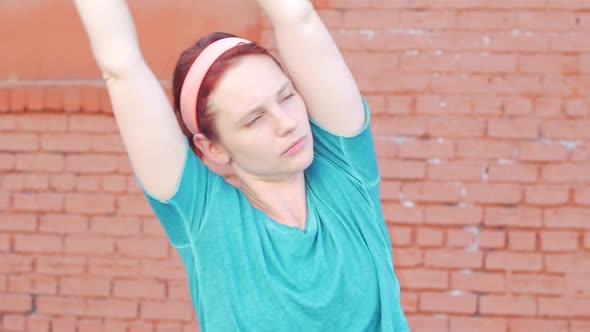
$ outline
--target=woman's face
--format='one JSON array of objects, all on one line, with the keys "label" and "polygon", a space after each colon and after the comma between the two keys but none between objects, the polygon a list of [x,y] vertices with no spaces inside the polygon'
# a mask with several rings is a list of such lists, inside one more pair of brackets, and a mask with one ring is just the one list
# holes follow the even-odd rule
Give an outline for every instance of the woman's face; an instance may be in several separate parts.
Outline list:
[{"label": "woman's face", "polygon": [[231,167],[238,173],[247,174],[264,180],[280,180],[302,171],[310,165],[313,159],[313,140],[305,104],[284,72],[270,57],[263,55],[252,55],[240,58],[221,78],[209,98],[210,108],[214,113],[214,121],[222,149],[232,161]]}]

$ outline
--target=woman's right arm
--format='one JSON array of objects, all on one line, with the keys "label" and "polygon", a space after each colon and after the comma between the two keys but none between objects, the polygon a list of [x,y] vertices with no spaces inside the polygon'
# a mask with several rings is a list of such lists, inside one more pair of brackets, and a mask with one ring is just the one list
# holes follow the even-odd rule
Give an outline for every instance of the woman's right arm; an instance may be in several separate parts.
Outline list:
[{"label": "woman's right arm", "polygon": [[75,0],[75,4],[90,41],[93,54],[105,80],[112,105],[114,115],[135,174],[145,189],[154,196],[162,200],[168,199],[175,193],[187,152],[188,146],[165,93],[159,82],[144,60],[138,42],[133,20],[125,0]]}]

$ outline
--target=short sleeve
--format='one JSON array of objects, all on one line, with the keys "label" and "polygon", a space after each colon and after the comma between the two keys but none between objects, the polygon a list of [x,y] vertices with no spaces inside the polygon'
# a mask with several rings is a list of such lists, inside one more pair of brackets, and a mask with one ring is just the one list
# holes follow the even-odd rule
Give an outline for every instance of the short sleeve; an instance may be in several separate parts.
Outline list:
[{"label": "short sleeve", "polygon": [[365,124],[361,131],[355,135],[350,137],[335,135],[322,127],[312,119],[310,118],[311,128],[314,138],[314,153],[318,156],[322,157],[335,166],[362,183],[370,185],[377,183],[379,180],[379,174],[375,148],[370,126],[371,116],[369,106],[363,97],[363,101],[365,116]]},{"label": "short sleeve", "polygon": [[136,180],[143,192],[155,214],[163,226],[169,238],[172,245],[176,247],[184,247],[190,244],[192,237],[199,230],[200,224],[206,211],[208,193],[213,190],[216,186],[222,186],[226,184],[223,178],[209,169],[194,153],[188,145],[188,139],[184,138],[187,145],[187,151],[181,175],[175,193],[167,200],[161,200],[155,197],[143,187],[137,176]]}]

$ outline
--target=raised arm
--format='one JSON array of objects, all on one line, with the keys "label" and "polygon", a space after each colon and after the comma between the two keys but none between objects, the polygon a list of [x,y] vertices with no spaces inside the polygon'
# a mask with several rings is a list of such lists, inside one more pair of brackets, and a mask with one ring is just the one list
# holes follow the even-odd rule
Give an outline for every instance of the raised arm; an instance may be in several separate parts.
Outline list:
[{"label": "raised arm", "polygon": [[295,85],[307,104],[309,116],[323,127],[332,133],[344,136],[350,136],[358,133],[365,123],[362,99],[355,81],[332,37],[309,0],[257,0],[272,22],[276,38],[279,53],[288,72]]},{"label": "raised arm", "polygon": [[158,198],[167,200],[174,192],[180,176],[187,149],[183,135],[164,91],[156,77],[146,64],[141,53],[132,17],[125,0],[75,0],[75,4],[89,38],[93,54],[106,82],[112,105],[114,114],[134,171],[146,190]]}]

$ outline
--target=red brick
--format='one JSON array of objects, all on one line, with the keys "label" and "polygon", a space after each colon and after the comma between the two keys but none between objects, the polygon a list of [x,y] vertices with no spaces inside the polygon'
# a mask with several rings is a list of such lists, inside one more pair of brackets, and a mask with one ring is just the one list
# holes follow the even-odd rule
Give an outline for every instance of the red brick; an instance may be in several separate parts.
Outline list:
[{"label": "red brick", "polygon": [[489,164],[488,180],[496,182],[522,182],[527,183],[536,182],[538,179],[538,175],[539,171],[537,166],[533,165],[515,164]]},{"label": "red brick", "polygon": [[422,247],[434,247],[441,246],[444,241],[444,232],[440,230],[425,228],[419,228],[417,231],[417,235],[416,240],[418,245]]},{"label": "red brick", "polygon": [[10,133],[0,133],[0,151],[16,152],[27,151],[34,151],[38,150],[39,146],[39,139],[37,135],[32,134]]},{"label": "red brick", "polygon": [[584,246],[586,249],[590,249],[590,232],[586,232],[584,236]]},{"label": "red brick", "polygon": [[11,171],[15,169],[16,167],[17,160],[14,154],[0,153],[0,171]]},{"label": "red brick", "polygon": [[488,132],[491,137],[521,139],[536,139],[539,135],[539,121],[534,119],[525,119],[520,118],[516,119],[507,120],[503,119],[493,119],[489,121]]},{"label": "red brick", "polygon": [[173,332],[182,331],[182,328],[183,324],[181,323],[165,322],[162,322],[158,323],[156,328],[156,332]]},{"label": "red brick", "polygon": [[59,317],[53,318],[51,324],[52,328],[56,331],[71,332],[77,332],[76,317],[70,317]]},{"label": "red brick", "polygon": [[439,249],[435,250],[427,250],[425,253],[425,267],[446,268],[479,268],[483,267],[483,253],[479,252],[468,252],[464,250],[446,249]]},{"label": "red brick", "polygon": [[83,273],[85,270],[86,265],[86,261],[84,258],[67,256],[62,257],[58,256],[54,257],[49,256],[45,257],[41,256],[36,258],[36,271],[40,273],[54,275],[75,275]]},{"label": "red brick", "polygon": [[536,185],[536,186],[525,187],[525,198],[526,202],[530,204],[543,205],[559,205],[567,203],[569,200],[569,187],[565,186],[551,185]]},{"label": "red brick", "polygon": [[457,157],[472,159],[510,159],[514,156],[516,149],[514,145],[509,143],[494,141],[470,140],[466,141],[457,141]]},{"label": "red brick", "polygon": [[81,97],[82,109],[87,112],[97,112],[101,110],[100,94],[102,90],[102,87],[90,86],[81,86],[80,89]]},{"label": "red brick", "polygon": [[135,235],[140,233],[141,229],[141,220],[136,217],[107,216],[103,217],[91,217],[90,230],[95,234],[118,235],[116,236],[125,235]]},{"label": "red brick", "polygon": [[506,276],[502,273],[481,272],[463,271],[453,271],[451,274],[451,288],[459,290],[488,293],[504,293],[507,289]]},{"label": "red brick", "polygon": [[583,253],[579,253],[556,254],[545,254],[545,269],[547,272],[564,273],[581,273],[586,274],[590,272],[590,255]]},{"label": "red brick", "polygon": [[510,208],[488,207],[486,210],[484,223],[489,226],[495,226],[526,227],[540,227],[542,224],[542,214],[540,209],[523,207]]},{"label": "red brick", "polygon": [[449,324],[448,322],[449,318],[445,315],[407,315],[408,325],[412,327],[412,332],[449,332]]},{"label": "red brick", "polygon": [[[138,317],[138,303],[134,301],[119,300],[109,299],[104,300],[102,299],[87,299],[87,308],[86,313],[93,316],[107,317],[118,318],[134,318]],[[171,317],[167,317],[167,319],[171,319]]]},{"label": "red brick", "polygon": [[113,155],[99,154],[85,154],[81,155],[69,155],[66,160],[67,164],[67,171],[86,173],[108,173],[117,171],[119,164],[119,158]]},{"label": "red brick", "polygon": [[577,228],[590,229],[590,223],[588,223],[590,216],[590,208],[555,208],[553,209],[546,209],[544,212],[544,225],[551,228]]},{"label": "red brick", "polygon": [[480,184],[476,183],[477,184],[467,184],[466,186],[465,201],[472,203],[506,204],[516,204],[522,201],[523,191],[521,186],[513,184],[490,184],[484,183]]},{"label": "red brick", "polygon": [[532,274],[511,274],[508,278],[509,289],[512,293],[519,294],[526,294],[559,295],[564,294],[566,290],[566,280],[563,276]]},{"label": "red brick", "polygon": [[578,249],[578,244],[580,237],[577,232],[569,231],[544,231],[540,233],[541,237],[541,247],[543,251],[574,251]]},{"label": "red brick", "polygon": [[544,137],[551,139],[572,140],[585,140],[590,139],[590,134],[587,129],[590,125],[590,121],[577,119],[578,120],[549,120],[543,123],[541,130]]},{"label": "red brick", "polygon": [[435,140],[408,140],[399,144],[399,157],[407,159],[413,159],[452,158],[454,157],[454,146],[452,142],[448,142]]},{"label": "red brick", "polygon": [[50,332],[51,330],[51,326],[52,320],[49,316],[35,315],[31,315],[27,317],[27,330],[30,332]]},{"label": "red brick", "polygon": [[457,26],[462,28],[473,29],[481,29],[485,30],[490,29],[509,29],[514,27],[516,22],[516,17],[514,12],[483,10],[476,10],[472,11],[459,12]]},{"label": "red brick", "polygon": [[388,229],[392,245],[395,246],[405,246],[413,244],[413,231],[411,227],[397,226],[393,226],[389,225]]},{"label": "red brick", "polygon": [[65,208],[66,212],[71,213],[98,214],[107,214],[115,212],[115,197],[104,194],[67,194],[65,202]]},{"label": "red brick", "polygon": [[412,97],[406,96],[387,96],[386,101],[386,113],[391,114],[407,115],[412,113],[414,100]]},{"label": "red brick", "polygon": [[537,74],[555,74],[557,75],[575,73],[579,71],[579,60],[577,56],[559,55],[552,55],[536,54],[535,56],[531,55],[520,55],[519,70],[524,73]]},{"label": "red brick", "polygon": [[442,95],[424,95],[416,98],[416,112],[418,113],[430,115],[466,115],[472,113],[472,104],[473,102],[471,97],[460,96],[452,95],[448,96]]},{"label": "red brick", "polygon": [[117,198],[118,213],[122,215],[129,216],[153,216],[153,211],[147,201],[143,195],[118,195]]},{"label": "red brick", "polygon": [[91,150],[92,144],[92,137],[86,135],[78,134],[63,133],[59,134],[46,134],[41,137],[41,147],[44,151],[53,152],[87,152]]},{"label": "red brick", "polygon": [[27,114],[25,115],[16,117],[16,129],[25,131],[46,133],[49,132],[64,132],[67,127],[67,119],[64,115],[60,114]]},{"label": "red brick", "polygon": [[424,222],[424,212],[422,208],[410,207],[398,204],[388,203],[383,203],[382,205],[384,217],[387,222],[399,224],[419,224]]},{"label": "red brick", "polygon": [[523,316],[534,316],[536,313],[536,305],[535,298],[527,296],[484,295],[480,297],[479,309],[482,314],[487,315]]},{"label": "red brick", "polygon": [[393,252],[393,264],[397,267],[416,267],[421,266],[424,262],[424,253],[421,249],[417,248],[395,248]]},{"label": "red brick", "polygon": [[590,161],[590,144],[587,144],[583,143],[578,145],[577,145],[570,158],[570,160],[575,162],[582,161]]},{"label": "red brick", "polygon": [[375,118],[371,125],[372,133],[377,136],[420,136],[426,133],[426,123],[424,118],[408,117],[401,117],[401,116],[396,119],[386,118]]},{"label": "red brick", "polygon": [[452,180],[475,181],[482,179],[486,169],[486,163],[479,161],[453,161],[449,162],[445,162],[432,164],[428,164],[428,177],[433,180]]},{"label": "red brick", "polygon": [[448,230],[446,236],[446,241],[447,247],[451,247],[468,248],[475,244],[475,234],[468,230]]},{"label": "red brick", "polygon": [[407,183],[402,186],[402,191],[404,199],[412,201],[421,202],[450,203],[457,203],[460,199],[460,192],[461,188],[458,184],[446,182],[423,182],[419,183]]},{"label": "red brick", "polygon": [[121,332],[127,332],[127,326],[126,322],[117,320],[105,320],[104,323],[104,331]]},{"label": "red brick", "polygon": [[88,263],[88,272],[94,275],[100,276],[125,277],[140,275],[141,269],[140,261],[135,259],[131,259],[112,257],[113,256],[105,258],[91,258]]},{"label": "red brick", "polygon": [[36,215],[30,214],[25,214],[8,213],[4,214],[0,214],[0,231],[35,231],[37,223],[37,219]]},{"label": "red brick", "polygon": [[437,74],[432,77],[431,87],[435,93],[448,94],[458,94],[462,93],[475,94],[481,94],[485,93],[491,89],[491,83],[484,75],[466,74],[463,73],[459,74],[448,74]]},{"label": "red brick", "polygon": [[508,239],[508,246],[510,250],[523,251],[534,251],[536,248],[536,241],[537,235],[535,232],[525,231],[510,231]]},{"label": "red brick", "polygon": [[71,214],[43,214],[40,218],[39,231],[46,233],[56,233],[60,234],[73,233],[83,233],[88,231],[88,218],[84,216]]},{"label": "red brick", "polygon": [[[571,320],[570,321],[570,332],[585,332],[589,330],[590,330],[590,322],[586,320],[581,321]],[[566,323],[568,322],[560,321],[560,323]]]},{"label": "red brick", "polygon": [[575,317],[586,318],[590,316],[590,299],[585,298],[581,299],[575,298],[572,299],[568,298],[556,298],[538,298],[538,304],[539,308],[538,311],[539,315],[547,317]]},{"label": "red brick", "polygon": [[456,332],[470,332],[474,331],[483,332],[508,332],[508,324],[506,319],[502,318],[471,317],[451,317],[450,321],[450,325],[451,331]]},{"label": "red brick", "polygon": [[126,182],[126,178],[120,175],[107,175],[103,177],[102,178],[102,189],[108,192],[115,192],[120,193],[125,191],[126,189],[127,184]]},{"label": "red brick", "polygon": [[38,296],[36,300],[37,312],[42,314],[59,315],[83,315],[86,311],[86,306],[84,298],[65,297],[45,296]]},{"label": "red brick", "polygon": [[22,253],[58,253],[63,251],[63,240],[61,236],[47,235],[22,235],[18,234],[14,236],[14,247],[15,251]]},{"label": "red brick", "polygon": [[110,288],[111,280],[107,278],[80,276],[82,277],[66,277],[61,279],[60,286],[60,294],[64,295],[81,296],[108,296],[110,292]]},{"label": "red brick", "polygon": [[476,54],[470,53],[460,54],[458,62],[460,70],[463,72],[482,73],[511,73],[516,71],[517,67],[517,57],[514,55],[497,54],[481,53]]},{"label": "red brick", "polygon": [[550,47],[551,51],[564,52],[586,52],[590,51],[590,43],[587,39],[586,35],[579,33],[570,33],[555,34],[551,35],[550,40]]},{"label": "red brick", "polygon": [[113,117],[104,115],[70,115],[68,123],[68,127],[70,131],[75,132],[85,132],[105,134],[110,133],[118,133],[118,128],[115,121]]},{"label": "red brick", "polygon": [[466,294],[456,295],[440,293],[422,293],[420,297],[420,311],[425,312],[447,313],[468,314],[474,314],[477,309],[477,296]]},{"label": "red brick", "polygon": [[5,210],[9,208],[11,203],[11,196],[9,193],[5,192],[0,192],[0,209]]},{"label": "red brick", "polygon": [[497,32],[493,32],[490,37],[491,41],[489,45],[489,49],[500,52],[522,52],[545,53],[549,50],[549,37],[542,34],[529,34],[521,32],[503,31],[499,31]]},{"label": "red brick", "polygon": [[575,203],[581,205],[590,205],[590,187],[589,187],[582,185],[583,186],[576,187],[574,190],[574,195],[573,193]]},{"label": "red brick", "polygon": [[572,117],[586,117],[590,112],[590,102],[586,99],[579,98],[575,99],[571,99],[567,100],[566,105],[566,114]]},{"label": "red brick", "polygon": [[478,244],[481,248],[485,248],[496,249],[504,248],[506,244],[506,233],[503,231],[483,230],[478,233]]},{"label": "red brick", "polygon": [[568,151],[566,147],[559,144],[547,143],[521,143],[519,149],[519,160],[524,161],[546,162],[553,161],[559,161],[566,160],[568,155]]},{"label": "red brick", "polygon": [[567,331],[568,329],[568,322],[563,320],[557,320],[551,319],[543,320],[536,318],[514,318],[509,320],[509,324],[510,332],[528,332],[532,331],[539,332],[544,332]]},{"label": "red brick", "polygon": [[14,275],[9,277],[9,288],[11,292],[15,293],[36,294],[53,295],[57,294],[58,284],[57,278],[55,277],[27,274],[23,274],[21,275]]},{"label": "red brick", "polygon": [[101,184],[100,184],[102,179],[98,176],[94,175],[78,175],[75,186],[75,191],[80,192],[97,192],[101,191]]},{"label": "red brick", "polygon": [[390,159],[397,157],[397,147],[394,142],[390,140],[377,138],[374,142],[375,146],[376,153],[378,158],[381,159],[385,158]]},{"label": "red brick", "polygon": [[161,238],[156,238],[143,237],[139,238],[134,238],[120,239],[116,240],[117,251],[123,256],[136,257],[141,257],[162,258],[167,257],[170,246],[168,240]]},{"label": "red brick", "polygon": [[[435,53],[409,53],[403,54],[399,61],[401,61],[400,65],[402,72],[415,72],[419,73],[430,72],[453,72],[457,71],[459,67],[456,58],[453,56],[446,54],[434,52]],[[427,110],[422,109],[419,113],[423,113],[425,110],[428,113],[433,110]]]},{"label": "red brick", "polygon": [[171,299],[190,301],[191,300],[189,287],[186,281],[170,281],[169,280],[167,290],[168,288],[168,298]]},{"label": "red brick", "polygon": [[518,26],[526,30],[541,31],[549,31],[554,32],[571,30],[576,24],[576,18],[573,12],[556,12],[532,12],[520,13],[518,16]]},{"label": "red brick", "polygon": [[126,150],[121,137],[120,134],[112,134],[110,135],[106,135],[94,136],[94,137],[91,143],[93,151],[100,152],[109,152],[122,153],[126,152]]},{"label": "red brick", "polygon": [[2,298],[2,301],[0,301],[0,312],[7,313],[25,313],[29,311],[33,308],[33,301],[30,295],[13,294],[7,293],[3,293],[5,294],[0,294],[0,298]]},{"label": "red brick", "polygon": [[3,187],[17,191],[31,190],[35,191],[48,190],[49,188],[49,177],[47,174],[33,173],[29,173],[25,174],[9,174],[4,178]]},{"label": "red brick", "polygon": [[562,100],[559,98],[546,97],[542,97],[535,100],[535,114],[539,117],[544,117],[549,118],[558,116],[561,112],[563,106]]},{"label": "red brick", "polygon": [[186,271],[181,259],[176,257],[175,259],[161,260],[151,260],[145,259],[141,261],[141,275],[148,277],[156,278],[160,278],[172,280],[186,280]]},{"label": "red brick", "polygon": [[78,176],[73,174],[63,173],[61,174],[51,175],[50,180],[50,188],[60,192],[71,191],[74,189]]},{"label": "red brick", "polygon": [[141,312],[140,317],[147,319],[155,319],[188,321],[193,318],[193,309],[190,302],[178,301],[156,302],[149,302],[145,301],[141,303]]},{"label": "red brick", "polygon": [[534,113],[532,100],[527,98],[512,97],[510,98],[505,98],[503,101],[504,115],[530,115]]},{"label": "red brick", "polygon": [[153,332],[155,327],[153,323],[149,323],[142,321],[135,321],[132,323],[128,323],[129,328],[128,332]]},{"label": "red brick", "polygon": [[65,240],[65,253],[81,254],[85,254],[100,255],[110,254],[114,253],[115,246],[114,245],[114,241],[112,238],[104,237],[93,236],[79,235],[68,235]]},{"label": "red brick", "polygon": [[64,199],[62,194],[58,193],[26,193],[22,194],[18,193],[13,195],[13,208],[18,211],[23,211],[52,212],[63,211]]},{"label": "red brick", "polygon": [[166,286],[163,282],[154,280],[147,280],[143,281],[139,280],[115,280],[113,287],[113,295],[116,297],[138,299],[166,299]]},{"label": "red brick", "polygon": [[449,276],[447,271],[428,269],[400,269],[396,271],[396,273],[399,279],[401,287],[405,289],[409,289],[424,290],[428,289],[433,290],[439,289],[444,290],[448,289],[449,283]]},{"label": "red brick", "polygon": [[435,117],[427,119],[427,134],[433,136],[438,136],[462,138],[467,137],[484,137],[486,125],[484,120],[467,117],[457,117],[445,116],[443,117]]},{"label": "red brick", "polygon": [[0,234],[0,252],[9,252],[11,247],[11,239],[8,234]]},{"label": "red brick", "polygon": [[33,267],[33,258],[28,256],[12,254],[0,254],[0,273],[10,274],[13,273],[23,273],[32,271]]},{"label": "red brick", "polygon": [[483,209],[479,207],[465,207],[443,206],[431,205],[426,207],[426,224],[445,225],[477,225],[481,223],[483,219]]},{"label": "red brick", "polygon": [[390,200],[397,201],[400,199],[401,187],[401,183],[396,181],[390,181],[383,179],[380,183],[380,191],[381,199],[384,200]]},{"label": "red brick", "polygon": [[99,332],[103,330],[102,321],[103,320],[97,319],[80,319],[77,324],[79,332]]},{"label": "red brick", "polygon": [[26,331],[26,317],[22,315],[12,314],[4,314],[1,320],[0,328],[1,327],[2,327],[4,332],[5,331]]},{"label": "red brick", "polygon": [[26,171],[30,172],[33,171],[50,172],[54,173],[63,171],[65,167],[65,159],[63,155],[56,154],[42,153],[37,153],[35,154],[17,154],[16,167],[17,171]]},{"label": "red brick", "polygon": [[341,23],[341,27],[345,29],[383,29],[390,26],[392,21],[398,21],[400,17],[401,12],[396,10],[383,10],[385,9],[377,10],[364,9],[362,10],[348,10],[342,12]]},{"label": "red brick", "polygon": [[390,179],[421,179],[425,178],[426,172],[426,166],[424,162],[405,161],[389,160],[382,159],[378,161],[380,173],[383,178]]},{"label": "red brick", "polygon": [[543,256],[539,253],[526,253],[504,252],[488,252],[485,261],[485,268],[491,270],[523,271],[541,271],[543,266]]}]

